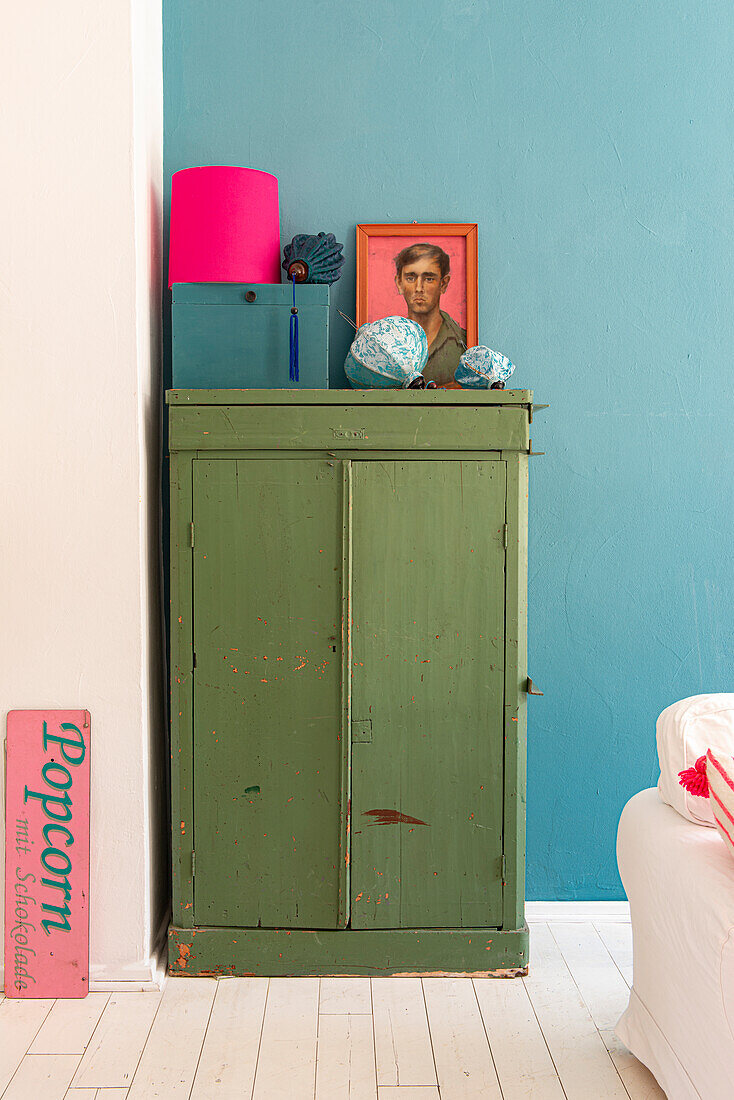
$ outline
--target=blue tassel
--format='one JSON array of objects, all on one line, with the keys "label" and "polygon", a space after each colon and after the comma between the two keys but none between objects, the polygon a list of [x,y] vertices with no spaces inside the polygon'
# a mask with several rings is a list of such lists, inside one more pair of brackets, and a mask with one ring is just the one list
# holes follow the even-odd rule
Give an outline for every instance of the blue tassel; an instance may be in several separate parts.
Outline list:
[{"label": "blue tassel", "polygon": [[289,375],[290,381],[299,382],[299,348],[298,325],[298,311],[296,307],[296,300],[295,291],[296,281],[294,275],[292,280],[293,286],[293,303],[291,311],[290,326],[290,354]]}]

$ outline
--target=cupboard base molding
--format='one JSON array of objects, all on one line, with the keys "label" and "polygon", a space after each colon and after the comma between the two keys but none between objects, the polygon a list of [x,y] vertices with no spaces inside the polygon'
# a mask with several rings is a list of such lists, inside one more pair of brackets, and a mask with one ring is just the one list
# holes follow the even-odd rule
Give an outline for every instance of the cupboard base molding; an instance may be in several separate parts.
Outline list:
[{"label": "cupboard base molding", "polygon": [[224,977],[229,976],[463,976],[509,978],[528,974],[528,926],[513,930],[472,929],[446,930],[288,930],[284,929],[186,928],[172,926],[169,931],[169,974],[176,976]]}]

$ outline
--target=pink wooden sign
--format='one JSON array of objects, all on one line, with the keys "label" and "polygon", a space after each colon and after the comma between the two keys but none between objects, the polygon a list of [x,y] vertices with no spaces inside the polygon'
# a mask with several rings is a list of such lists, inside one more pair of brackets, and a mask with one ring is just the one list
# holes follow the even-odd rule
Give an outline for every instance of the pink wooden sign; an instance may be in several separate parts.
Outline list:
[{"label": "pink wooden sign", "polygon": [[5,992],[8,998],[85,997],[89,982],[89,905],[90,715],[85,711],[9,711],[7,722],[7,770],[5,884]]}]

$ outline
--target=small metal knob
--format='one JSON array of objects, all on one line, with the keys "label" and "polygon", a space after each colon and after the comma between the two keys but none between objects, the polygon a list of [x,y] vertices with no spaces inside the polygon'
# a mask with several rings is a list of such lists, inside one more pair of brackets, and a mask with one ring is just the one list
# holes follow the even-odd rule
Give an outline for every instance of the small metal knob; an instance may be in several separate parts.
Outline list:
[{"label": "small metal knob", "polygon": [[301,260],[294,260],[289,266],[287,272],[290,281],[294,279],[298,283],[302,283],[307,280],[309,273],[309,268],[305,261]]},{"label": "small metal knob", "polygon": [[245,300],[248,302],[254,302],[257,296],[255,291],[250,290],[245,293]]}]

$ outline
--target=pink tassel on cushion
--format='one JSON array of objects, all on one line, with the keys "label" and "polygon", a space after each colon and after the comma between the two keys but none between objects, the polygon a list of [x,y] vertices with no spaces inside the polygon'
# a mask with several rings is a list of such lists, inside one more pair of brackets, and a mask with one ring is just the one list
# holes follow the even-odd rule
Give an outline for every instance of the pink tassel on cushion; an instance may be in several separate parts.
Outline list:
[{"label": "pink tassel on cushion", "polygon": [[709,797],[709,788],[706,770],[706,755],[702,755],[696,761],[694,766],[678,773],[680,785],[684,787],[690,794],[700,797]]}]

